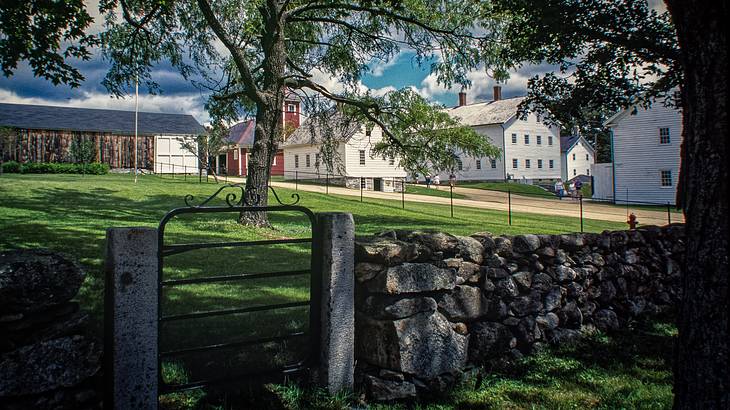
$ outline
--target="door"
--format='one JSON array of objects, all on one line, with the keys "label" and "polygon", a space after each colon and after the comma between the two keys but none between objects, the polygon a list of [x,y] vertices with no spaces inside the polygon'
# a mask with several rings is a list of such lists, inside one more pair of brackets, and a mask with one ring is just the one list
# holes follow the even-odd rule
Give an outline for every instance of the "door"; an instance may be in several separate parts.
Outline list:
[{"label": "door", "polygon": [[374,178],[374,190],[377,191],[383,191],[383,182],[382,178]]}]

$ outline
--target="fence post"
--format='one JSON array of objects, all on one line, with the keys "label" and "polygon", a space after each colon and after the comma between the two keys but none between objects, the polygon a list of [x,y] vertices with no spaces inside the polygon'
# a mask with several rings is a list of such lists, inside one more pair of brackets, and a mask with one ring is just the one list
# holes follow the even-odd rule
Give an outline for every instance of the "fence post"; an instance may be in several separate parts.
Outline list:
[{"label": "fence post", "polygon": [[405,209],[405,193],[406,187],[405,178],[402,178],[401,183],[402,202],[402,209]]},{"label": "fence post", "polygon": [[453,218],[454,215],[453,210],[453,184],[450,184],[450,209],[451,217]]},{"label": "fence post", "polygon": [[329,188],[329,173],[326,173],[326,193],[328,196]]},{"label": "fence post", "polygon": [[363,202],[363,190],[364,178],[362,177],[360,177],[360,202]]},{"label": "fence post", "polygon": [[316,248],[316,267],[321,273],[320,320],[320,362],[318,371],[319,383],[332,394],[345,390],[352,390],[354,382],[354,311],[354,220],[351,213],[319,213],[316,219],[316,235],[319,244]]},{"label": "fence post", "polygon": [[512,225],[512,221],[511,204],[511,191],[508,187],[508,219],[509,225]]},{"label": "fence post", "polygon": [[184,179],[186,182],[187,178],[187,168],[185,164],[184,165]]},{"label": "fence post", "polygon": [[175,164],[172,164],[172,179],[174,179],[175,175]]},{"label": "fence post", "polygon": [[295,171],[295,191],[298,191],[298,171]]},{"label": "fence post", "polygon": [[579,195],[580,215],[580,227],[582,233],[584,231],[583,212],[583,198],[582,194]]},{"label": "fence post", "polygon": [[667,211],[668,225],[671,224],[671,206],[669,202],[667,202]]},{"label": "fence post", "polygon": [[110,228],[106,232],[105,299],[105,409],[157,409],[158,399],[158,230],[151,228]]}]

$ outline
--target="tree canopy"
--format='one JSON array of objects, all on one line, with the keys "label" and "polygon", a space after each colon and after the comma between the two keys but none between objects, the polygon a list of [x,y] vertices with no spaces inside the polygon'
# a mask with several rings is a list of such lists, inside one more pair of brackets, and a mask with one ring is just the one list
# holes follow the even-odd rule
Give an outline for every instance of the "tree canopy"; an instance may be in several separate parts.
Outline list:
[{"label": "tree canopy", "polygon": [[[260,0],[243,2],[198,0],[194,2],[138,0],[108,0],[100,3],[107,16],[107,30],[103,33],[104,55],[112,64],[104,83],[112,93],[123,94],[137,75],[152,89],[158,89],[151,75],[153,66],[164,61],[171,63],[186,77],[211,94],[206,105],[214,121],[234,121],[246,113],[258,115],[265,110],[281,111],[284,90],[296,92],[302,99],[304,110],[310,118],[328,114],[336,104],[347,107],[343,112],[366,123],[381,126],[386,139],[377,148],[377,153],[401,158],[404,167],[422,172],[426,162],[441,169],[453,164],[444,153],[447,149],[452,162],[456,151],[479,156],[495,156],[499,151],[472,130],[448,119],[439,106],[433,106],[411,91],[403,90],[376,96],[362,86],[361,79],[373,64],[395,58],[402,49],[415,52],[415,62],[429,67],[442,83],[468,85],[467,73],[491,58],[489,40],[491,27],[476,18],[483,3],[476,1],[454,1],[432,2],[427,0],[342,2],[335,0],[308,1]],[[268,138],[274,145],[281,142],[281,128],[271,134],[257,124],[257,138]],[[123,19],[116,18],[121,7]],[[258,122],[268,125],[262,116]]]}]

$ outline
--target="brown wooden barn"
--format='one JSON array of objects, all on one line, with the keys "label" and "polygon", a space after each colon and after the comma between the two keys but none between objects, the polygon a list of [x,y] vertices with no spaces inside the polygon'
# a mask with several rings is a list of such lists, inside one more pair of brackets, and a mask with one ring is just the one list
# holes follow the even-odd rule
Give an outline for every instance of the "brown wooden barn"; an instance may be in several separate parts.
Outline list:
[{"label": "brown wooden barn", "polygon": [[[135,124],[133,111],[128,111],[0,103],[0,126],[12,129],[1,141],[3,161],[15,160],[21,162],[72,162],[71,147],[74,142],[89,141],[93,143],[93,157],[91,161],[105,163],[112,168],[134,168],[134,142]],[[138,112],[137,160],[139,168],[161,173],[178,172],[196,173],[199,161],[196,156],[180,146],[181,142],[205,133],[205,129],[190,115]]]}]

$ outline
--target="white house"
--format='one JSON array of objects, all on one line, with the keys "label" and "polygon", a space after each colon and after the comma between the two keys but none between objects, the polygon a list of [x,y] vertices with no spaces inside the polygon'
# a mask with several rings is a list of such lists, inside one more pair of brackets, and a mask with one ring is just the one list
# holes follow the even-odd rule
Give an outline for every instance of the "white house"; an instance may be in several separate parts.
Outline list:
[{"label": "white house", "polygon": [[[382,130],[378,127],[369,128],[359,124],[349,123],[334,116],[325,130],[314,122],[307,120],[287,138],[283,145],[284,155],[284,178],[288,180],[297,179],[321,179],[329,178],[330,182],[359,189],[362,182],[364,189],[389,192],[400,191],[402,178],[406,177],[406,172],[399,166],[396,158],[384,158],[376,156],[372,152],[374,145],[382,139]],[[334,159],[334,167],[328,169],[322,156],[324,133],[333,132],[331,137],[334,142],[330,150]]]},{"label": "white house", "polygon": [[581,136],[565,136],[560,138],[562,158],[561,175],[563,180],[566,181],[580,175],[591,176],[591,166],[595,161],[595,151],[591,144]]},{"label": "white house", "polygon": [[611,129],[614,199],[616,203],[635,202],[645,202],[661,204],[675,204],[680,164],[680,148],[682,140],[682,113],[677,109],[665,106],[660,102],[656,102],[648,109],[640,107],[632,107],[618,112],[603,124]]},{"label": "white house", "polygon": [[[500,158],[476,158],[465,156],[459,156],[457,168],[453,171],[459,180],[498,180],[513,179],[528,183],[538,180],[551,180],[561,177],[560,130],[558,126],[548,124],[540,120],[535,114],[531,113],[524,119],[518,118],[518,107],[524,97],[501,99],[501,88],[497,85],[494,89],[494,100],[487,102],[466,104],[466,96],[463,92],[459,94],[459,105],[447,110],[451,116],[474,128],[476,132],[488,138],[490,142],[502,150]],[[450,172],[446,172],[440,178],[447,178]]]}]

